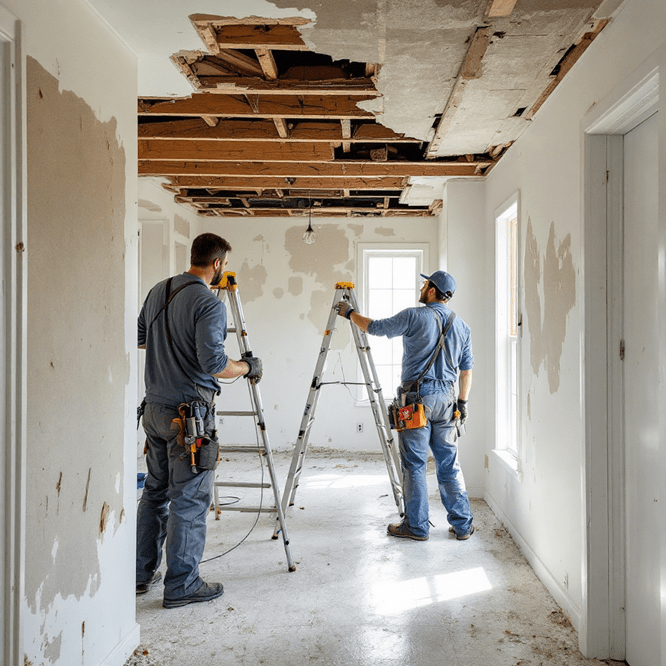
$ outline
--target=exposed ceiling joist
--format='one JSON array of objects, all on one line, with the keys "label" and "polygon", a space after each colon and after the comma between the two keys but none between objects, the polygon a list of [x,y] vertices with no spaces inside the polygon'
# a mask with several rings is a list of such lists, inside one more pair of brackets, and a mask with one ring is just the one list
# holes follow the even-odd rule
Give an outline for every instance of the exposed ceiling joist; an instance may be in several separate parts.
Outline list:
[{"label": "exposed ceiling joist", "polygon": [[[284,118],[276,118],[272,120],[232,120],[206,116],[203,123],[197,119],[192,118],[165,120],[161,122],[152,122],[140,123],[138,129],[139,139],[163,140],[172,139],[222,141],[275,141],[288,138],[290,142],[361,143],[421,143],[414,139],[397,134],[390,129],[377,124],[362,124],[357,126],[352,136],[351,121],[344,119],[340,122],[308,121],[300,121],[288,124]],[[278,129],[278,123],[283,130]]]},{"label": "exposed ceiling joist", "polygon": [[[427,128],[411,138],[384,125],[384,98],[376,86],[389,67],[379,70],[377,63],[342,60],[308,50],[299,29],[309,23],[309,19],[251,17],[243,19],[198,14],[190,17],[207,51],[180,51],[171,58],[196,91],[190,97],[146,97],[138,100],[139,175],[162,177],[178,202],[192,207],[199,215],[225,217],[301,217],[305,215],[345,217],[434,216],[442,213],[440,194],[447,178],[483,177],[491,170],[608,21],[590,19],[602,0],[568,0],[567,6],[539,12],[524,0],[474,0],[449,34],[455,66],[449,66],[448,85],[427,142]],[[421,100],[416,96],[408,100],[418,114]],[[311,28],[309,40],[317,36],[317,24]],[[384,78],[381,90],[390,90]]]},{"label": "exposed ceiling joist", "polygon": [[296,95],[252,95],[248,97],[240,95],[194,93],[191,98],[169,99],[144,98],[139,100],[138,109],[138,116],[203,116],[237,118],[299,118],[322,119],[375,119],[375,113],[358,108],[357,102],[375,98],[366,96],[357,97],[348,95],[314,96],[300,97]]},{"label": "exposed ceiling joist", "polygon": [[414,163],[402,162],[349,162],[339,161],[318,164],[265,162],[201,162],[161,161],[139,160],[139,174],[157,176],[190,176],[194,175],[215,176],[243,176],[316,177],[334,177],[338,178],[395,176],[399,177],[420,176],[456,176],[461,177],[478,175],[477,170],[490,168],[494,161],[466,162],[418,162]]}]

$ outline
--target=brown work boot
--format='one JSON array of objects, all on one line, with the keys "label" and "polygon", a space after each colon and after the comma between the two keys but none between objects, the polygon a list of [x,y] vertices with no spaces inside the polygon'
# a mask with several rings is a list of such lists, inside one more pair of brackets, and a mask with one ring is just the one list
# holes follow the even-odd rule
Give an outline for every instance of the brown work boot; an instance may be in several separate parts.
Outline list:
[{"label": "brown work boot", "polygon": [[389,524],[387,530],[387,534],[400,538],[406,538],[419,541],[424,541],[428,539],[428,536],[420,536],[416,535],[412,532],[404,521],[400,523]]}]

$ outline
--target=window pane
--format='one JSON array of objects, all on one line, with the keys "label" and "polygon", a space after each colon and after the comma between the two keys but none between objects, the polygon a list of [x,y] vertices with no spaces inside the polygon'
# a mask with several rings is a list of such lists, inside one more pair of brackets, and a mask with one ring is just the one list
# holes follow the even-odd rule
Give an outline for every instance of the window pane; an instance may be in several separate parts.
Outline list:
[{"label": "window pane", "polygon": [[393,261],[393,287],[413,290],[416,278],[416,257],[395,257]]},{"label": "window pane", "polygon": [[396,313],[406,308],[413,307],[415,306],[415,294],[414,289],[408,290],[401,289],[393,291],[393,308]]},{"label": "window pane", "polygon": [[368,316],[372,319],[380,319],[390,317],[393,313],[392,292],[389,290],[384,290],[372,289],[369,293],[369,307]]},{"label": "window pane", "polygon": [[392,340],[389,339],[383,336],[369,336],[369,342],[373,359],[375,363],[379,360],[383,362],[392,362],[391,358],[392,356]]},{"label": "window pane", "polygon": [[370,257],[368,261],[368,285],[369,289],[383,288],[389,290],[392,286],[392,257]]},{"label": "window pane", "polygon": [[[422,270],[423,250],[379,249],[375,250],[364,250],[364,264],[367,270],[367,274],[364,280],[366,301],[364,306],[367,310],[367,316],[373,319],[387,318],[417,304],[421,280],[419,274]],[[369,341],[381,388],[385,399],[392,399],[400,382],[403,347],[401,337],[391,339],[371,336]],[[365,400],[365,393],[361,396],[359,390],[359,396]]]}]

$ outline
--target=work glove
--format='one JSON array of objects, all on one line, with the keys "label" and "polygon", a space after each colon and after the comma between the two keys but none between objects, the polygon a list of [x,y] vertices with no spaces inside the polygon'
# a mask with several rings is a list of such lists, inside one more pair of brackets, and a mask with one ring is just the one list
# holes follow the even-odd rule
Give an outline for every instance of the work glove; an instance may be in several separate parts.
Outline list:
[{"label": "work glove", "polygon": [[460,414],[459,421],[460,425],[464,425],[468,415],[467,400],[458,399],[456,405],[456,409]]},{"label": "work glove", "polygon": [[336,307],[338,314],[343,317],[349,319],[352,312],[354,311],[350,304],[342,300]]},{"label": "work glove", "polygon": [[248,356],[241,359],[249,365],[250,369],[243,377],[254,380],[255,385],[261,380],[263,373],[263,365],[261,359],[257,357],[252,356]]}]

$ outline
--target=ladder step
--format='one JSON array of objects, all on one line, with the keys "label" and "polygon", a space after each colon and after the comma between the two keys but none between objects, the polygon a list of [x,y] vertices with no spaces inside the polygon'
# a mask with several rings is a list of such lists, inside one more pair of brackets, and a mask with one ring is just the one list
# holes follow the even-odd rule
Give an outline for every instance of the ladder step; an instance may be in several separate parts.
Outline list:
[{"label": "ladder step", "polygon": [[228,487],[251,488],[270,488],[272,487],[270,483],[261,483],[245,482],[217,481],[213,484],[217,487]]},{"label": "ladder step", "polygon": [[272,513],[276,512],[276,507],[258,507],[260,506],[252,507],[242,507],[234,505],[230,505],[228,506],[218,506],[216,511],[230,511],[254,513]]},{"label": "ladder step", "polygon": [[259,453],[265,456],[266,452],[265,447],[247,446],[226,446],[222,445],[220,448],[220,454],[229,453]]},{"label": "ladder step", "polygon": [[254,411],[218,411],[215,413],[219,416],[256,416],[259,414]]}]

